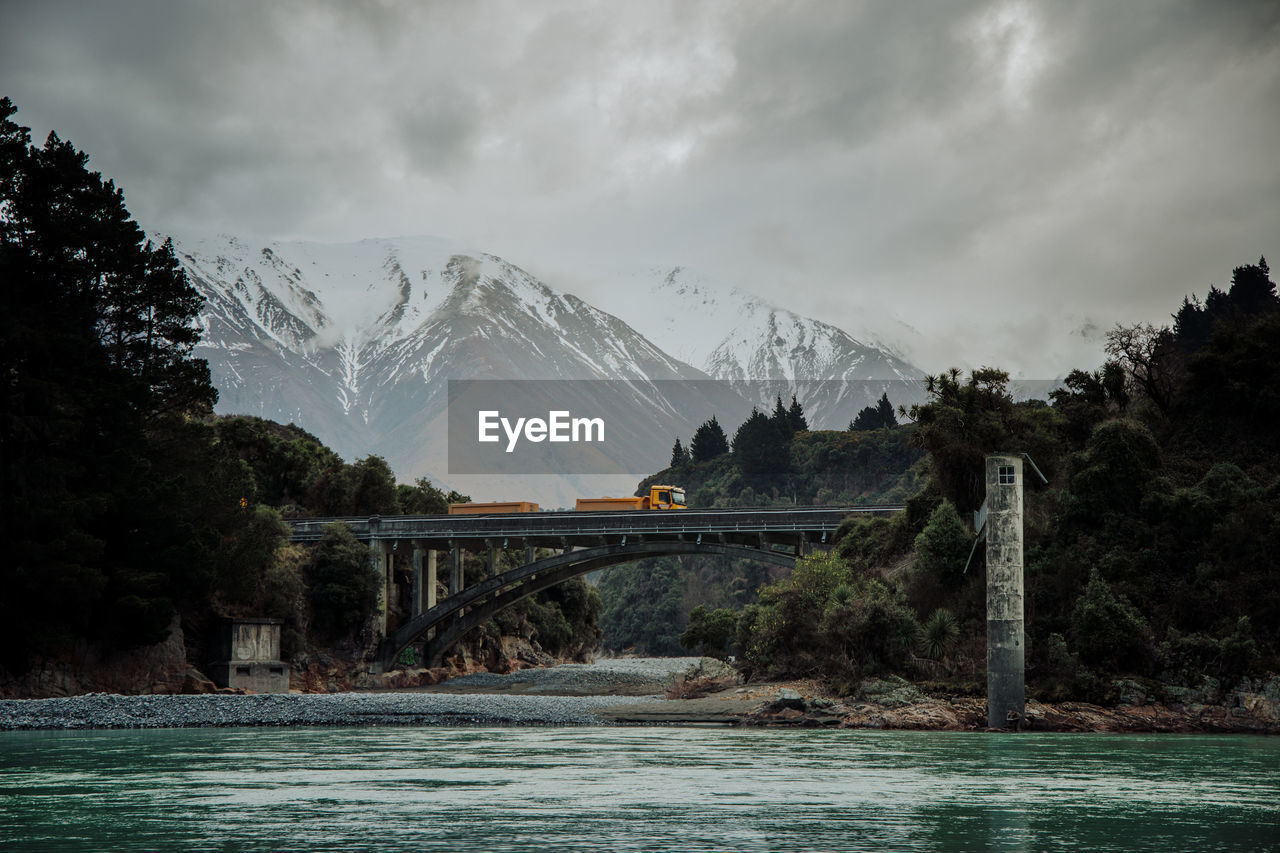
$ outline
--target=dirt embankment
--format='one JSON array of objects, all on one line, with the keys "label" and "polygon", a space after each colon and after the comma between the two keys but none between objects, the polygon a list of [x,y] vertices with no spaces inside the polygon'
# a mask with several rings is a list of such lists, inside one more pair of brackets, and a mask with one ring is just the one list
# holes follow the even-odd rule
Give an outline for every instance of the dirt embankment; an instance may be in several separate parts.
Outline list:
[{"label": "dirt embankment", "polygon": [[[903,679],[865,680],[854,698],[832,696],[817,683],[804,681],[726,687],[696,698],[657,700],[614,706],[596,713],[618,723],[677,724],[711,724],[782,727],[814,727],[960,731],[987,730],[986,701],[980,698],[927,695]],[[1125,703],[1110,708],[1082,702],[1042,703],[1028,700],[1025,717],[1014,726],[1029,731],[1087,732],[1234,733],[1280,734],[1280,677],[1244,685],[1245,689],[1229,692],[1191,691],[1185,702],[1151,702],[1144,696],[1130,696]]]}]

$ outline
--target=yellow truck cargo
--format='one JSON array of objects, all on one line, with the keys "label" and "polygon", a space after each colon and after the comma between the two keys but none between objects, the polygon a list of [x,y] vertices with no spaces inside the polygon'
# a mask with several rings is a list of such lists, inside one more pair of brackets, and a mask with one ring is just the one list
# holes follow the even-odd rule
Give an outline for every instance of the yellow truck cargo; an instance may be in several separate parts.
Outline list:
[{"label": "yellow truck cargo", "polygon": [[467,514],[492,514],[537,512],[541,509],[537,503],[522,501],[512,502],[485,502],[453,503],[449,504],[448,514],[452,515]]},{"label": "yellow truck cargo", "polygon": [[577,498],[575,509],[579,511],[612,511],[687,509],[684,489],[680,487],[667,485],[656,485],[651,487],[650,492],[647,496],[614,498],[609,497],[599,498]]}]

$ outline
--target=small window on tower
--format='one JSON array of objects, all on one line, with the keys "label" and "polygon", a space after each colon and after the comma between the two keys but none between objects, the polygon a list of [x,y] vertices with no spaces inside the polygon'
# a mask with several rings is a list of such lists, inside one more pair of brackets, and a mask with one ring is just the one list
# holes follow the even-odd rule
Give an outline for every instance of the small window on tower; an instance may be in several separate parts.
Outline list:
[{"label": "small window on tower", "polygon": [[998,472],[998,483],[1001,485],[1011,485],[1016,484],[1015,471],[1015,466],[1000,466]]}]

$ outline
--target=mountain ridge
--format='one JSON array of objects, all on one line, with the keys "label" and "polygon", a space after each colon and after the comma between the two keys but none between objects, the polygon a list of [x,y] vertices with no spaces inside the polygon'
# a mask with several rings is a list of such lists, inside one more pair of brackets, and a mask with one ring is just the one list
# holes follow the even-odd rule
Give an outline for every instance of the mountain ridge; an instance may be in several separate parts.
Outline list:
[{"label": "mountain ridge", "polygon": [[[322,438],[346,457],[381,454],[403,478],[425,475],[453,486],[443,428],[448,379],[625,380],[637,383],[639,404],[655,444],[627,461],[652,471],[665,465],[673,437],[688,438],[699,422],[716,413],[723,422],[745,417],[751,405],[772,403],[774,383],[780,388],[811,388],[805,403],[815,424],[879,394],[883,382],[913,382],[924,374],[890,353],[862,343],[833,326],[795,314],[733,289],[718,293],[680,278],[679,267],[648,288],[625,280],[613,288],[677,313],[692,314],[687,298],[721,299],[728,310],[694,319],[722,333],[712,348],[687,321],[666,333],[686,337],[686,353],[709,354],[708,369],[689,363],[621,314],[581,298],[556,289],[507,260],[439,238],[370,239],[348,244],[270,242],[266,245],[225,235],[216,238],[174,239],[177,255],[206,301],[199,318],[203,335],[196,354],[208,360],[222,398],[217,410],[296,422]],[[812,381],[839,379],[831,388],[874,379],[858,400],[825,399]],[[724,390],[691,385],[678,401],[662,397],[672,389],[658,380],[724,380]],[[650,310],[638,325],[655,329]],[[482,494],[490,490],[481,479],[473,489]],[[614,416],[634,419],[615,405]]]}]

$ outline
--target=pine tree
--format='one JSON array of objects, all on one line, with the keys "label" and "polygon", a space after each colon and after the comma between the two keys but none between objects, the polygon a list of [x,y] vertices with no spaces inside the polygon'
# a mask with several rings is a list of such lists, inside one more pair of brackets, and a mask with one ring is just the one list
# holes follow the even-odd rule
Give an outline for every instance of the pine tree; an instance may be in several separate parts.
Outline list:
[{"label": "pine tree", "polygon": [[1269,279],[1269,269],[1265,257],[1261,257],[1258,264],[1236,267],[1233,272],[1232,283],[1228,296],[1232,304],[1240,311],[1248,315],[1256,314],[1263,310],[1276,307],[1277,303],[1275,284]]},{"label": "pine tree", "polygon": [[784,442],[791,438],[794,431],[788,410],[783,405],[780,394],[776,398],[775,407],[770,420],[776,432]]},{"label": "pine tree", "polygon": [[704,462],[729,452],[729,443],[727,437],[715,416],[704,423],[696,430],[690,445],[692,461],[696,463]]},{"label": "pine tree", "polygon": [[677,437],[674,444],[669,465],[670,468],[676,468],[685,464],[688,460],[688,455],[679,438]]},{"label": "pine tree", "polygon": [[203,503],[223,471],[208,452],[209,435],[186,416],[208,414],[216,397],[206,363],[189,357],[199,335],[195,321],[200,302],[168,244],[154,249],[128,212],[121,191],[88,167],[88,156],[51,133],[42,148],[31,145],[29,131],[11,120],[17,108],[0,98],[0,360],[7,372],[0,393],[0,534],[12,548],[0,571],[0,656],[20,669],[33,647],[53,654],[77,636],[93,635],[115,646],[161,639],[169,624],[173,601],[205,590],[214,573],[212,553],[225,532],[210,529],[227,518]]},{"label": "pine tree", "polygon": [[877,414],[880,422],[879,426],[883,428],[892,428],[897,426],[898,424],[893,408],[887,397],[887,393],[883,393],[877,405]]},{"label": "pine tree", "polygon": [[793,432],[807,431],[809,427],[801,405],[793,393],[792,398],[791,405],[788,411],[788,416],[791,426]]},{"label": "pine tree", "polygon": [[789,467],[789,455],[787,442],[774,419],[767,417],[757,409],[753,408],[751,414],[735,433],[732,446],[735,463],[744,474],[753,475],[773,474],[787,471]]}]

